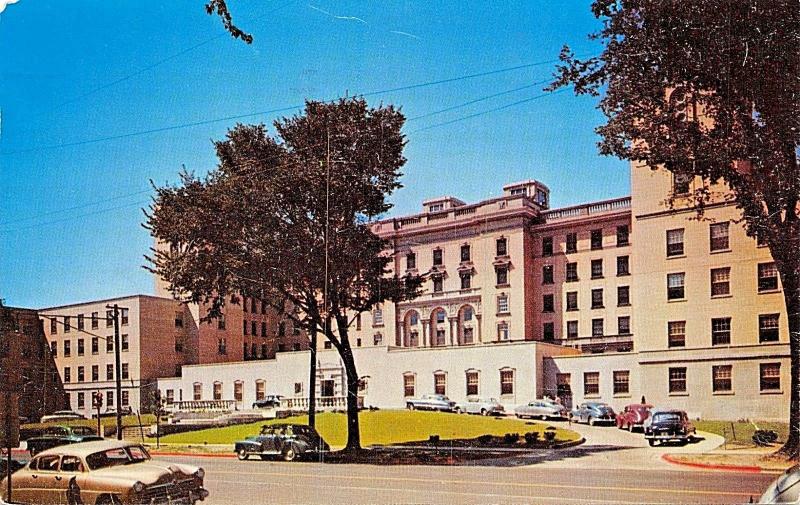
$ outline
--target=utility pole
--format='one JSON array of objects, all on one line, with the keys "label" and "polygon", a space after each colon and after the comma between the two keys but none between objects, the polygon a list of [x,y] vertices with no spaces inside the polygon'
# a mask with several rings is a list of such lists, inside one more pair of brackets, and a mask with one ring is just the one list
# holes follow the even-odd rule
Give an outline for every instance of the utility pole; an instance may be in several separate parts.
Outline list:
[{"label": "utility pole", "polygon": [[119,305],[115,304],[112,306],[105,307],[113,310],[114,328],[114,340],[115,362],[116,402],[116,431],[118,440],[122,440],[122,416],[121,407],[122,399],[121,368],[120,341]]}]

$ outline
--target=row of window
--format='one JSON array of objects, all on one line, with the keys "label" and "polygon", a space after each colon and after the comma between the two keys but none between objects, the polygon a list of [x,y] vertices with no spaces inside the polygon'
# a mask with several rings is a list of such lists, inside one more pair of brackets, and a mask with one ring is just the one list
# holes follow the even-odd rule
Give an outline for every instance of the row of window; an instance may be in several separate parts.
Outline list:
[{"label": "row of window", "polygon": [[[266,385],[266,381],[260,379],[255,381],[255,396],[256,400],[261,400],[265,399]],[[240,402],[243,400],[244,382],[240,380],[236,380],[233,384],[234,385],[233,394],[234,400]],[[213,400],[223,400],[223,383],[219,381],[213,382],[212,396]],[[196,381],[193,385],[193,400],[198,401],[202,401],[202,383]],[[172,403],[174,400],[174,391],[170,389],[166,389],[166,395],[167,403]],[[302,393],[302,383],[297,383],[301,385],[299,392],[296,383],[295,387],[295,393]]]},{"label": "row of window", "polygon": [[[730,222],[721,222],[709,224],[709,252],[721,252],[730,251]],[[685,228],[666,230],[666,257],[677,257],[685,255],[685,248],[684,244]],[[766,244],[759,240],[757,245],[761,246]]]},{"label": "row of window", "polygon": [[[120,352],[126,352],[129,350],[129,335],[123,333],[120,337]],[[68,339],[63,341],[63,357],[71,357],[72,353],[71,340]],[[104,338],[105,342],[105,347],[106,353],[112,353],[114,350],[114,337],[109,336]],[[84,356],[86,351],[85,346],[85,339],[79,338],[77,341],[77,356]],[[99,354],[99,337],[91,337],[91,354],[95,355]],[[58,345],[57,341],[50,341],[50,349],[51,353],[54,358],[58,356]]]},{"label": "row of window", "polygon": [[[268,358],[268,345],[265,343],[260,344],[260,346],[255,343],[249,343],[245,342],[243,345],[243,355],[245,360],[266,359]],[[285,343],[278,343],[276,350],[278,352],[286,352],[287,348]],[[294,351],[301,351],[301,344],[298,342],[293,342],[291,350]]]},{"label": "row of window", "polygon": [[[100,369],[99,365],[91,365],[91,382],[96,382],[100,381]],[[62,379],[65,384],[72,382],[72,371],[71,367],[64,367]],[[85,366],[77,366],[77,383],[86,382],[85,371]],[[106,369],[105,380],[114,380],[114,364],[106,364]],[[121,363],[121,379],[129,379],[129,363]]]},{"label": "row of window", "polygon": [[[514,373],[514,369],[499,369],[499,381],[501,395],[513,395],[515,390]],[[465,373],[465,395],[470,396],[479,394],[479,372],[474,370],[467,370]],[[434,390],[434,394],[447,395],[447,374],[444,372],[434,372],[433,376]],[[407,373],[403,375],[404,398],[412,397],[416,396],[416,374],[412,373]]]},{"label": "row of window", "polygon": [[[767,263],[759,263],[757,270],[757,288],[759,293],[770,292],[777,290],[779,286],[778,281],[778,272],[774,262]],[[730,279],[731,267],[710,268],[710,288],[711,296],[726,296],[731,294],[730,283]],[[685,272],[667,273],[667,300],[677,300],[685,298],[685,288],[686,276]]]},{"label": "row of window", "polygon": [[[77,409],[83,409],[87,407],[86,398],[86,394],[83,392],[77,392]],[[109,390],[105,392],[105,407],[113,407],[115,399],[113,390]],[[121,406],[125,407],[129,406],[129,400],[130,396],[128,390],[121,390]],[[67,400],[71,405],[70,394],[66,392]]]},{"label": "row of window", "polygon": [[[248,336],[246,335],[258,336],[259,325],[257,321],[249,321],[245,319],[243,322],[243,335]],[[277,337],[285,337],[287,333],[286,328],[286,321],[279,321],[277,329]],[[267,322],[261,320],[260,325],[260,337],[268,337]],[[294,324],[292,330],[293,335],[300,335],[300,328]],[[224,325],[219,328],[224,330]],[[360,322],[359,324],[359,330],[360,328]]]},{"label": "row of window", "polygon": [[[759,343],[779,342],[780,314],[774,313],[770,314],[761,314],[758,316],[759,334]],[[718,345],[729,345],[731,341],[731,317],[711,318],[711,344],[715,346]],[[667,325],[668,347],[673,348],[686,346],[686,321],[669,321]]]},{"label": "row of window", "polygon": [[[50,317],[50,334],[57,334],[59,323],[63,326],[64,333],[69,333],[73,327],[72,322],[73,316],[63,316],[60,321],[55,317]],[[129,308],[120,308],[120,324],[124,326],[129,324]],[[91,329],[99,329],[99,312],[92,312],[89,318]],[[77,331],[81,331],[85,329],[85,314],[78,314],[75,318]],[[107,310],[105,318],[105,327],[113,327],[114,322],[113,310]]]},{"label": "row of window", "polygon": [[[617,335],[626,336],[631,334],[631,320],[630,316],[619,316],[617,319]],[[604,322],[604,318],[596,318],[591,320],[591,337],[601,337],[605,335]],[[566,323],[566,335],[568,339],[572,339],[579,338],[579,321],[575,320],[568,320]],[[555,339],[555,335],[554,322],[543,323],[543,340],[550,341]]]},{"label": "row of window", "polygon": [[[496,240],[496,257],[502,257],[508,256],[508,244],[506,238],[502,237]],[[471,247],[468,243],[460,246],[460,261],[463,263],[472,262],[471,251]],[[432,251],[432,262],[433,266],[443,266],[443,248],[437,248]],[[416,253],[411,251],[406,254],[406,270],[413,270],[417,268],[416,261]]]},{"label": "row of window", "polygon": [[[630,286],[617,286],[617,307],[623,307],[630,306]],[[605,307],[604,302],[604,288],[595,288],[591,290],[591,309],[601,309]],[[565,311],[579,311],[578,298],[578,291],[569,291],[565,295],[566,304]],[[543,312],[547,313],[554,312],[554,294],[544,294],[542,300]]]},{"label": "row of window", "polygon": [[[628,225],[620,225],[616,227],[616,246],[620,247],[630,245],[630,233]],[[603,228],[598,229],[594,229],[590,231],[590,250],[599,250],[603,248]],[[565,234],[565,253],[575,253],[579,250],[577,246],[578,240],[578,234],[575,232]],[[541,254],[544,258],[554,255],[554,237],[550,236],[542,237]]]}]

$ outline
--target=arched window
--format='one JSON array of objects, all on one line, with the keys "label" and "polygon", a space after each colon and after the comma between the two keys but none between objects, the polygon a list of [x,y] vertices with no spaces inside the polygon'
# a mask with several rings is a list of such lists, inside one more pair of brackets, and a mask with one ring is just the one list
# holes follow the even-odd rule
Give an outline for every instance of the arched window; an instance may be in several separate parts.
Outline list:
[{"label": "arched window", "polygon": [[255,398],[258,402],[258,400],[264,400],[265,398],[266,384],[266,380],[260,379],[255,381],[255,388],[256,394]]},{"label": "arched window", "polygon": [[243,399],[243,381],[237,379],[234,383],[234,400],[240,403]]},{"label": "arched window", "polygon": [[219,381],[215,381],[213,384],[213,399],[216,400],[221,400],[222,398],[222,391],[223,383]]}]

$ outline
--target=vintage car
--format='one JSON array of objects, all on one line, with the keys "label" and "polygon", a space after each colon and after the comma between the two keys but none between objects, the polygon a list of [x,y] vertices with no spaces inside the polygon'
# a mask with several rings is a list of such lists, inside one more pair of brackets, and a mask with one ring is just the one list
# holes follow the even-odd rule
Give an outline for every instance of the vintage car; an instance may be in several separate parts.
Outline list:
[{"label": "vintage car", "polygon": [[428,394],[418,398],[414,398],[406,399],[406,407],[410,410],[434,410],[452,412],[456,406],[456,402],[450,400],[447,396],[438,394]]},{"label": "vintage car", "polygon": [[685,411],[674,409],[655,409],[651,411],[651,415],[644,425],[644,434],[650,446],[654,446],[657,442],[661,443],[671,441],[677,441],[685,443],[691,442],[696,433],[696,429],[689,419]]},{"label": "vintage car", "polygon": [[796,465],[788,469],[774,480],[768,487],[762,495],[757,503],[761,504],[800,503],[800,465]]},{"label": "vintage car", "polygon": [[256,409],[275,408],[280,407],[283,397],[284,396],[278,395],[266,395],[263,399],[255,401],[252,405],[252,409]]},{"label": "vintage car", "polygon": [[516,417],[521,418],[530,418],[537,417],[543,420],[550,418],[566,419],[568,416],[568,411],[564,405],[545,399],[528,402],[526,405],[519,405],[515,410]]},{"label": "vintage car", "polygon": [[617,414],[616,420],[616,424],[619,429],[626,429],[632,432],[636,428],[643,428],[645,421],[649,418],[651,409],[654,407],[649,404],[643,404],[631,404],[624,407],[623,411]]},{"label": "vintage car", "polygon": [[612,407],[605,403],[601,402],[584,402],[571,412],[571,417],[572,421],[578,423],[585,422],[592,426],[598,423],[607,423],[614,424],[616,415]]},{"label": "vintage car", "polygon": [[487,399],[474,396],[468,396],[465,401],[457,404],[453,410],[457,413],[461,413],[487,415],[502,415],[505,413],[504,408],[495,398],[491,398]]},{"label": "vintage car", "polygon": [[[103,440],[62,446],[44,451],[33,458],[26,466],[15,473],[12,478],[12,497],[14,502],[41,504],[77,503],[90,505],[141,504],[187,504],[192,505],[208,496],[208,491],[203,487],[204,469],[194,466],[152,461],[148,452],[141,444],[114,440]],[[6,482],[0,482],[0,492],[5,500]]]},{"label": "vintage car", "polygon": [[48,422],[59,421],[82,420],[87,418],[82,415],[73,411],[64,410],[54,412],[48,415],[42,416],[40,422],[44,423]]},{"label": "vintage car", "polygon": [[31,456],[34,456],[40,452],[55,447],[70,444],[99,440],[103,440],[103,437],[97,435],[96,431],[90,427],[82,426],[53,426],[45,428],[41,435],[29,438],[26,440],[27,448]]},{"label": "vintage car", "polygon": [[306,425],[278,423],[263,426],[260,433],[255,436],[248,437],[244,440],[236,442],[234,449],[239,460],[245,460],[252,455],[258,455],[264,460],[277,456],[282,457],[286,462],[308,455],[316,455],[330,451],[330,447],[313,428]]}]

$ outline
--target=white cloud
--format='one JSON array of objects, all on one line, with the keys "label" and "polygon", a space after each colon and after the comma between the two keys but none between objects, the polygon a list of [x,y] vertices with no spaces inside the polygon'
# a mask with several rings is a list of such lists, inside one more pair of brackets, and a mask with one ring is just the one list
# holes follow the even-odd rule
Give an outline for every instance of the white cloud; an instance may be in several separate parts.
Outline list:
[{"label": "white cloud", "polygon": [[13,4],[18,2],[20,0],[0,0],[0,13],[2,13],[8,5]]}]

